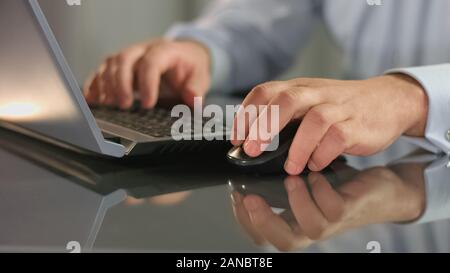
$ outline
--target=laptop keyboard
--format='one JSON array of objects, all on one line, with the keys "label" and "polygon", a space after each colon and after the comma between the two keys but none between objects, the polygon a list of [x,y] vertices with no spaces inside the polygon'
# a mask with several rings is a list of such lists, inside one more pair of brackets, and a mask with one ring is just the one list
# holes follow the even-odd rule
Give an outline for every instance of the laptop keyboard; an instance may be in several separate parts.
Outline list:
[{"label": "laptop keyboard", "polygon": [[[95,118],[121,126],[155,138],[165,138],[172,137],[172,125],[179,119],[171,117],[171,112],[163,108],[156,108],[144,111],[137,108],[127,111],[121,111],[114,109],[101,107],[103,108],[96,108],[92,109]],[[189,120],[191,130],[190,132],[184,132],[184,134],[189,134],[194,135],[194,125],[198,124],[202,127],[204,123],[210,119],[205,119],[202,121]],[[220,130],[225,131],[223,128],[216,128],[216,131]]]}]

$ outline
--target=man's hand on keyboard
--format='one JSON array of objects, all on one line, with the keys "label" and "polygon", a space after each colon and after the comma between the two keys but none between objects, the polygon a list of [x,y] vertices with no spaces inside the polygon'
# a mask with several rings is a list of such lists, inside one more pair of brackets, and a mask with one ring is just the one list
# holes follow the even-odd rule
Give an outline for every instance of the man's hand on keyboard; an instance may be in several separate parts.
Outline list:
[{"label": "man's hand on keyboard", "polygon": [[135,98],[134,89],[139,92],[141,107],[145,109],[153,108],[158,100],[161,83],[163,82],[179,97],[188,105],[193,105],[193,97],[205,95],[210,86],[210,58],[208,49],[199,43],[192,41],[171,41],[162,39],[135,45],[107,58],[90,80],[85,83],[84,92],[88,103],[92,105],[100,105],[117,106],[124,110],[131,107]]}]

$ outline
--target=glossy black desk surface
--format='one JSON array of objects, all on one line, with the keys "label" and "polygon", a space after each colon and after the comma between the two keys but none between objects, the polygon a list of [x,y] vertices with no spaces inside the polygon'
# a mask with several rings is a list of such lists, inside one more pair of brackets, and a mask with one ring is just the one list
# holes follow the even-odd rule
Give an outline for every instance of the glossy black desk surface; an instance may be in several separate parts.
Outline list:
[{"label": "glossy black desk surface", "polygon": [[[0,130],[0,251],[46,251],[67,252],[66,248],[69,242],[79,242],[83,251],[120,251],[169,252],[183,251],[192,252],[204,251],[221,252],[270,252],[278,249],[311,252],[369,252],[373,245],[386,252],[448,252],[450,243],[450,221],[445,219],[422,224],[391,224],[387,212],[399,212],[406,202],[391,192],[405,196],[424,184],[424,170],[433,162],[422,162],[406,161],[386,167],[356,170],[341,162],[336,163],[319,178],[328,182],[346,201],[346,214],[330,222],[320,237],[320,242],[309,239],[304,235],[292,212],[284,185],[285,174],[266,175],[262,174],[244,173],[227,164],[223,152],[200,153],[170,158],[142,158],[130,160],[112,160],[77,154],[53,147],[4,130]],[[242,196],[255,194],[263,198],[274,214],[255,227],[241,201]],[[264,235],[279,243],[277,247],[266,241]],[[308,182],[307,176],[290,178]],[[444,162],[442,171],[448,173]],[[444,160],[435,155],[435,161]],[[303,215],[306,219],[315,215]],[[303,214],[310,212],[305,208]]]}]

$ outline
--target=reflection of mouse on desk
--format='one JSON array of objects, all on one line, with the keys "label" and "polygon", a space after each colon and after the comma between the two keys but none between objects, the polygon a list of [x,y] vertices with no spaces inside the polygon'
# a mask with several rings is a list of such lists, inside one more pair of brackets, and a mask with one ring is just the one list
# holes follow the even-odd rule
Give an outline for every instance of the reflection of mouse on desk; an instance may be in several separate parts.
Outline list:
[{"label": "reflection of mouse on desk", "polygon": [[290,147],[295,136],[299,125],[298,123],[291,123],[284,129],[283,129],[279,135],[279,147],[275,151],[265,152],[261,155],[257,157],[253,158],[247,155],[242,147],[235,147],[231,149],[227,156],[229,161],[233,164],[243,168],[243,169],[254,172],[265,173],[280,173],[284,172],[284,164],[287,159]]}]

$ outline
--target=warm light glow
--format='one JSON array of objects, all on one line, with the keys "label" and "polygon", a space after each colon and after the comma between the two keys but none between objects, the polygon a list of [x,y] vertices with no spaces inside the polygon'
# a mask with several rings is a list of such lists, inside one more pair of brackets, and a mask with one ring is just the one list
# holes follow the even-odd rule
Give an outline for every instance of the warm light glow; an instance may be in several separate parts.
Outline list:
[{"label": "warm light glow", "polygon": [[14,103],[9,103],[5,105],[0,105],[0,119],[17,121],[18,120],[25,120],[37,115],[39,111],[39,107],[36,105],[32,103],[18,102],[12,102]]}]

